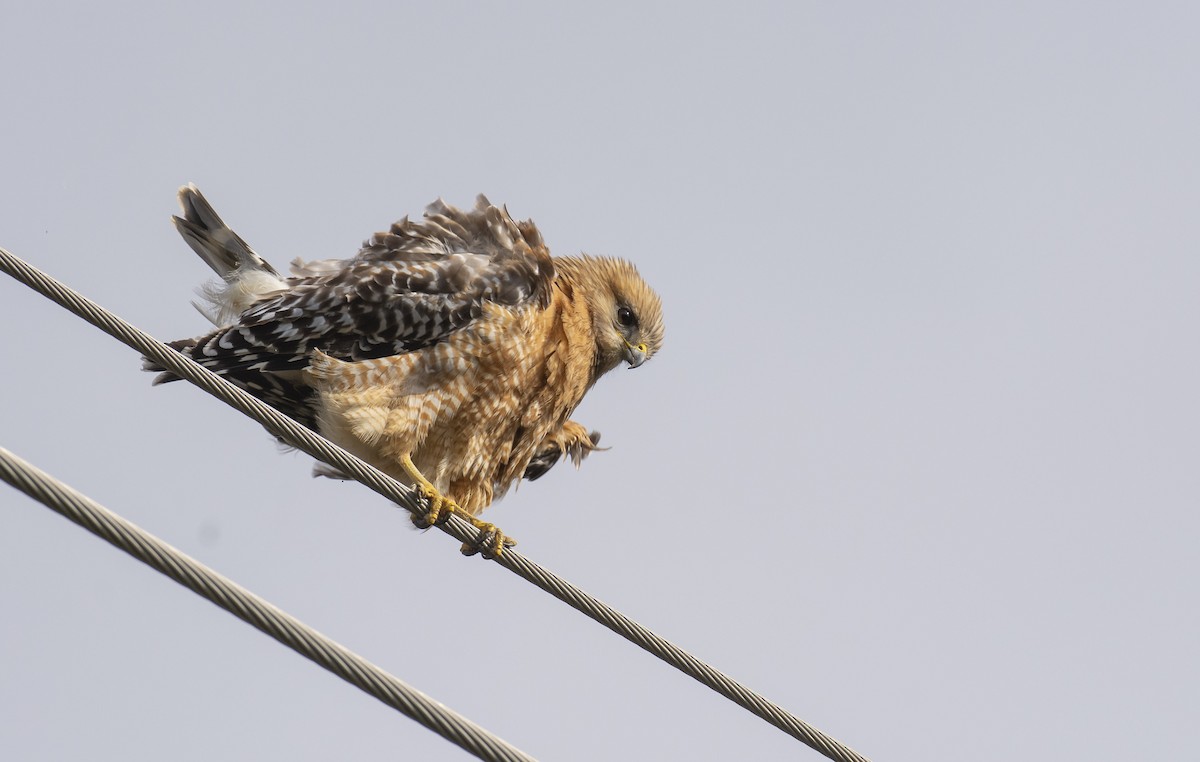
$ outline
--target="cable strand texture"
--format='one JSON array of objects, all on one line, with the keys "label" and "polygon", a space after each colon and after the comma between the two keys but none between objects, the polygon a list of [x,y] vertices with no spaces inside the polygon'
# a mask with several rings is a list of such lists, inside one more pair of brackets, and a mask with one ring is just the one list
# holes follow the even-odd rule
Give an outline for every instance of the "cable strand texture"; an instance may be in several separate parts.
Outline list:
[{"label": "cable strand texture", "polygon": [[289,615],[254,594],[160,540],[8,451],[0,446],[0,479],[237,617],[324,668],[481,759],[500,762],[526,762],[535,759]]},{"label": "cable strand texture", "polygon": [[[414,491],[270,407],[73,290],[0,248],[0,270],[80,317],[130,347],[263,425],[269,432],[319,460],[329,464],[416,515],[424,515],[425,509]],[[838,762],[870,762],[865,757],[641,625],[510,548],[492,560],[584,614],[827,757]],[[455,514],[439,528],[462,542],[476,542],[478,530]]]}]

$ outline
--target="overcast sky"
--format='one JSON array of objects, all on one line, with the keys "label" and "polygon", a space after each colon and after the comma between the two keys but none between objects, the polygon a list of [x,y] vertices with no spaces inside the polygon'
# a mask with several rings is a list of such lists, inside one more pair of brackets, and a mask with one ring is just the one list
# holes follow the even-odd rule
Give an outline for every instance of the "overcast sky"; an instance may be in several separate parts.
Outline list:
[{"label": "overcast sky", "polygon": [[[462,206],[481,193],[538,223],[553,251],[628,257],[664,297],[666,348],[645,367],[604,378],[575,416],[613,448],[514,492],[484,515],[521,541],[520,550],[868,756],[882,760],[1067,758],[1113,760],[1195,757],[1200,698],[1200,434],[1200,139],[1200,12],[1193,3],[957,2],[590,6],[388,2],[261,10],[239,4],[13,4],[3,11],[5,65],[0,72],[0,244],[164,340],[199,334],[207,324],[188,303],[208,272],[169,225],[178,186],[195,181],[227,221],[269,261],[351,256],[365,237],[440,196]],[[264,430],[186,383],[152,389],[135,353],[18,284],[0,277],[0,443],[537,757],[548,759],[819,759],[819,755],[491,563],[461,557],[449,536],[413,531],[406,514],[359,485],[311,479],[308,456],[281,453]],[[13,760],[466,759],[465,753],[4,485],[0,488],[0,756]]]}]

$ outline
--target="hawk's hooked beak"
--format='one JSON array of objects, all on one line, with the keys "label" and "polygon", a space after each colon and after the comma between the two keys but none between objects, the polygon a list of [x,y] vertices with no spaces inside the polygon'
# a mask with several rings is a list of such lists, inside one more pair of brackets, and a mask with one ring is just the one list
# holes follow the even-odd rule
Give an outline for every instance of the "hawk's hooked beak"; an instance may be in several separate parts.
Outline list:
[{"label": "hawk's hooked beak", "polygon": [[626,348],[624,352],[624,358],[629,364],[630,369],[636,368],[643,364],[647,359],[648,346],[644,343],[640,343],[636,345],[625,342]]}]

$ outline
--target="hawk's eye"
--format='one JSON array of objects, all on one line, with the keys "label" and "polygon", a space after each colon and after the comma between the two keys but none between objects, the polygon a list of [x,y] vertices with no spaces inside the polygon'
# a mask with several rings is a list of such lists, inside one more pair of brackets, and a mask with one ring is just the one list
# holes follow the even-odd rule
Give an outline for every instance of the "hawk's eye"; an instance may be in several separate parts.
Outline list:
[{"label": "hawk's eye", "polygon": [[637,324],[637,319],[632,310],[627,307],[620,307],[617,312],[617,319],[622,326],[629,327],[635,327]]}]

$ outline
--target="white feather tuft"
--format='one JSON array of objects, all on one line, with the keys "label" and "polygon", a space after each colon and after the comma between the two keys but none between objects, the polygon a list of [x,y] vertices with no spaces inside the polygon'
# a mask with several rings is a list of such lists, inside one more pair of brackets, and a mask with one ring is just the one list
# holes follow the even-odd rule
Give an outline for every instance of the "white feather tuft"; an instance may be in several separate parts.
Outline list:
[{"label": "white feather tuft", "polygon": [[258,269],[251,269],[232,274],[228,281],[211,281],[204,284],[197,290],[203,302],[193,302],[193,306],[211,322],[218,327],[226,327],[235,324],[239,316],[253,305],[263,299],[280,293],[288,289],[286,282],[273,273]]}]

